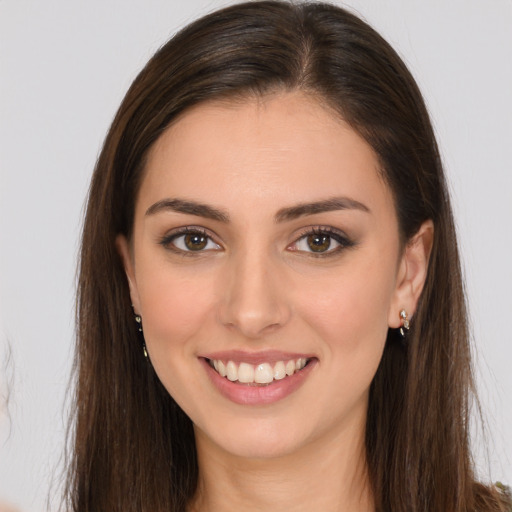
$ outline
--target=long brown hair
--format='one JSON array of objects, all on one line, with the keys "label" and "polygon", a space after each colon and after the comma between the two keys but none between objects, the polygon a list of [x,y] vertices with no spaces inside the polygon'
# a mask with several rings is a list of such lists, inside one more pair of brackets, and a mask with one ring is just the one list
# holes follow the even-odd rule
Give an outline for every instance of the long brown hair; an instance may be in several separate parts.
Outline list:
[{"label": "long brown hair", "polygon": [[330,106],[368,142],[380,160],[382,173],[393,192],[403,244],[407,242],[425,220],[432,219],[436,230],[426,284],[405,347],[390,329],[382,361],[371,386],[366,435],[368,466],[377,510],[399,512],[448,512],[504,510],[499,493],[475,482],[468,440],[469,411],[473,388],[465,301],[453,220],[442,166],[429,117],[416,83],[396,52],[368,25],[345,10],[328,4],[263,1],[235,5],[201,18],[177,34],[155,54],[132,84],[113,122],[94,171],[83,232],[78,289],[77,321],[78,327],[76,400],[72,461],[69,472],[68,495],[70,508],[77,512],[184,511],[196,489],[198,473],[192,424],[166,391],[142,355],[141,340],[134,321],[125,274],[115,247],[115,237],[121,233],[130,238],[136,198],[148,151],[173,120],[191,106],[210,99],[259,96],[278,91],[302,90]]}]

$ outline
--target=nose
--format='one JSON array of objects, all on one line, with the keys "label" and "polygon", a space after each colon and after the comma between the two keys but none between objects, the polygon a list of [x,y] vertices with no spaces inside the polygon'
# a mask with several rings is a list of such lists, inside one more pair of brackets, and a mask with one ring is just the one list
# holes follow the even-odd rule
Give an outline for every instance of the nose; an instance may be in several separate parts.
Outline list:
[{"label": "nose", "polygon": [[286,324],[290,317],[290,306],[286,298],[286,290],[284,274],[285,270],[275,261],[263,251],[244,251],[237,257],[233,257],[227,265],[221,291],[220,320],[225,326],[236,330],[246,338],[257,339],[277,330]]}]

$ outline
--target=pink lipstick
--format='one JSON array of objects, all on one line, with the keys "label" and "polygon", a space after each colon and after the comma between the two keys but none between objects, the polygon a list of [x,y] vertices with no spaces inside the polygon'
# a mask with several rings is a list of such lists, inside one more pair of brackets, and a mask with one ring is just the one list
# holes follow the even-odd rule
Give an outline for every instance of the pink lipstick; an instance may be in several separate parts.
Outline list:
[{"label": "pink lipstick", "polygon": [[281,400],[292,393],[300,387],[317,363],[317,358],[309,354],[303,354],[275,351],[266,351],[253,353],[242,351],[228,351],[209,354],[199,357],[211,381],[223,396],[236,403],[244,405],[265,405]]}]

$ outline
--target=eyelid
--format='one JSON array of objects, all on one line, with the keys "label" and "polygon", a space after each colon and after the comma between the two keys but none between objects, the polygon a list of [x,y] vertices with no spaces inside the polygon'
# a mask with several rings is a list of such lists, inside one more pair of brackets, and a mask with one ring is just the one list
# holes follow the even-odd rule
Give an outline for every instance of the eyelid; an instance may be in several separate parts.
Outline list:
[{"label": "eyelid", "polygon": [[168,250],[184,256],[198,256],[206,252],[212,252],[212,249],[206,249],[195,251],[186,251],[175,246],[172,242],[181,236],[189,234],[199,234],[207,238],[221,249],[214,250],[222,250],[222,244],[217,240],[217,236],[203,227],[190,225],[173,229],[168,232],[158,240],[158,243]]},{"label": "eyelid", "polygon": [[[314,225],[302,228],[296,235],[293,242],[287,246],[288,250],[314,257],[327,257],[335,255],[343,251],[356,245],[356,243],[343,231],[328,225]],[[219,241],[217,235],[202,226],[189,225],[176,228],[169,231],[163,236],[158,239],[158,243],[168,250],[183,256],[199,256],[202,254],[223,250],[223,246]],[[316,234],[329,236],[340,245],[324,252],[305,251],[291,248],[304,238]],[[213,243],[218,246],[218,249],[203,249],[195,251],[191,250],[187,251],[175,246],[172,242],[177,238],[188,234],[199,234],[207,238]]]},{"label": "eyelid", "polygon": [[313,251],[305,251],[294,249],[290,249],[293,251],[315,257],[327,257],[336,255],[344,250],[355,246],[356,242],[351,239],[345,232],[331,226],[321,225],[314,226],[309,226],[302,229],[298,234],[293,242],[288,247],[295,245],[305,237],[318,234],[319,235],[327,235],[341,245],[331,250],[316,253]]}]

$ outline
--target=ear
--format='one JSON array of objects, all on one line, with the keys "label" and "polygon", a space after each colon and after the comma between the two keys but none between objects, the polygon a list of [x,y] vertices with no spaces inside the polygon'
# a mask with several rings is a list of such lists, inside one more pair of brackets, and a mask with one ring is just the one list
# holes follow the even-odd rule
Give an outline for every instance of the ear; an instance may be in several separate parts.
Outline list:
[{"label": "ear", "polygon": [[404,308],[407,314],[410,319],[416,310],[418,301],[424,286],[427,274],[430,255],[433,243],[434,227],[432,220],[428,220],[423,223],[418,231],[409,241],[404,249],[399,265],[395,291],[390,306],[388,314],[388,325],[392,328],[397,328],[401,326],[400,311]]},{"label": "ear", "polygon": [[131,247],[127,239],[124,235],[118,235],[116,238],[116,247],[123,263],[129,286],[131,300],[135,314],[140,314],[140,302],[136,282],[134,264]]}]

